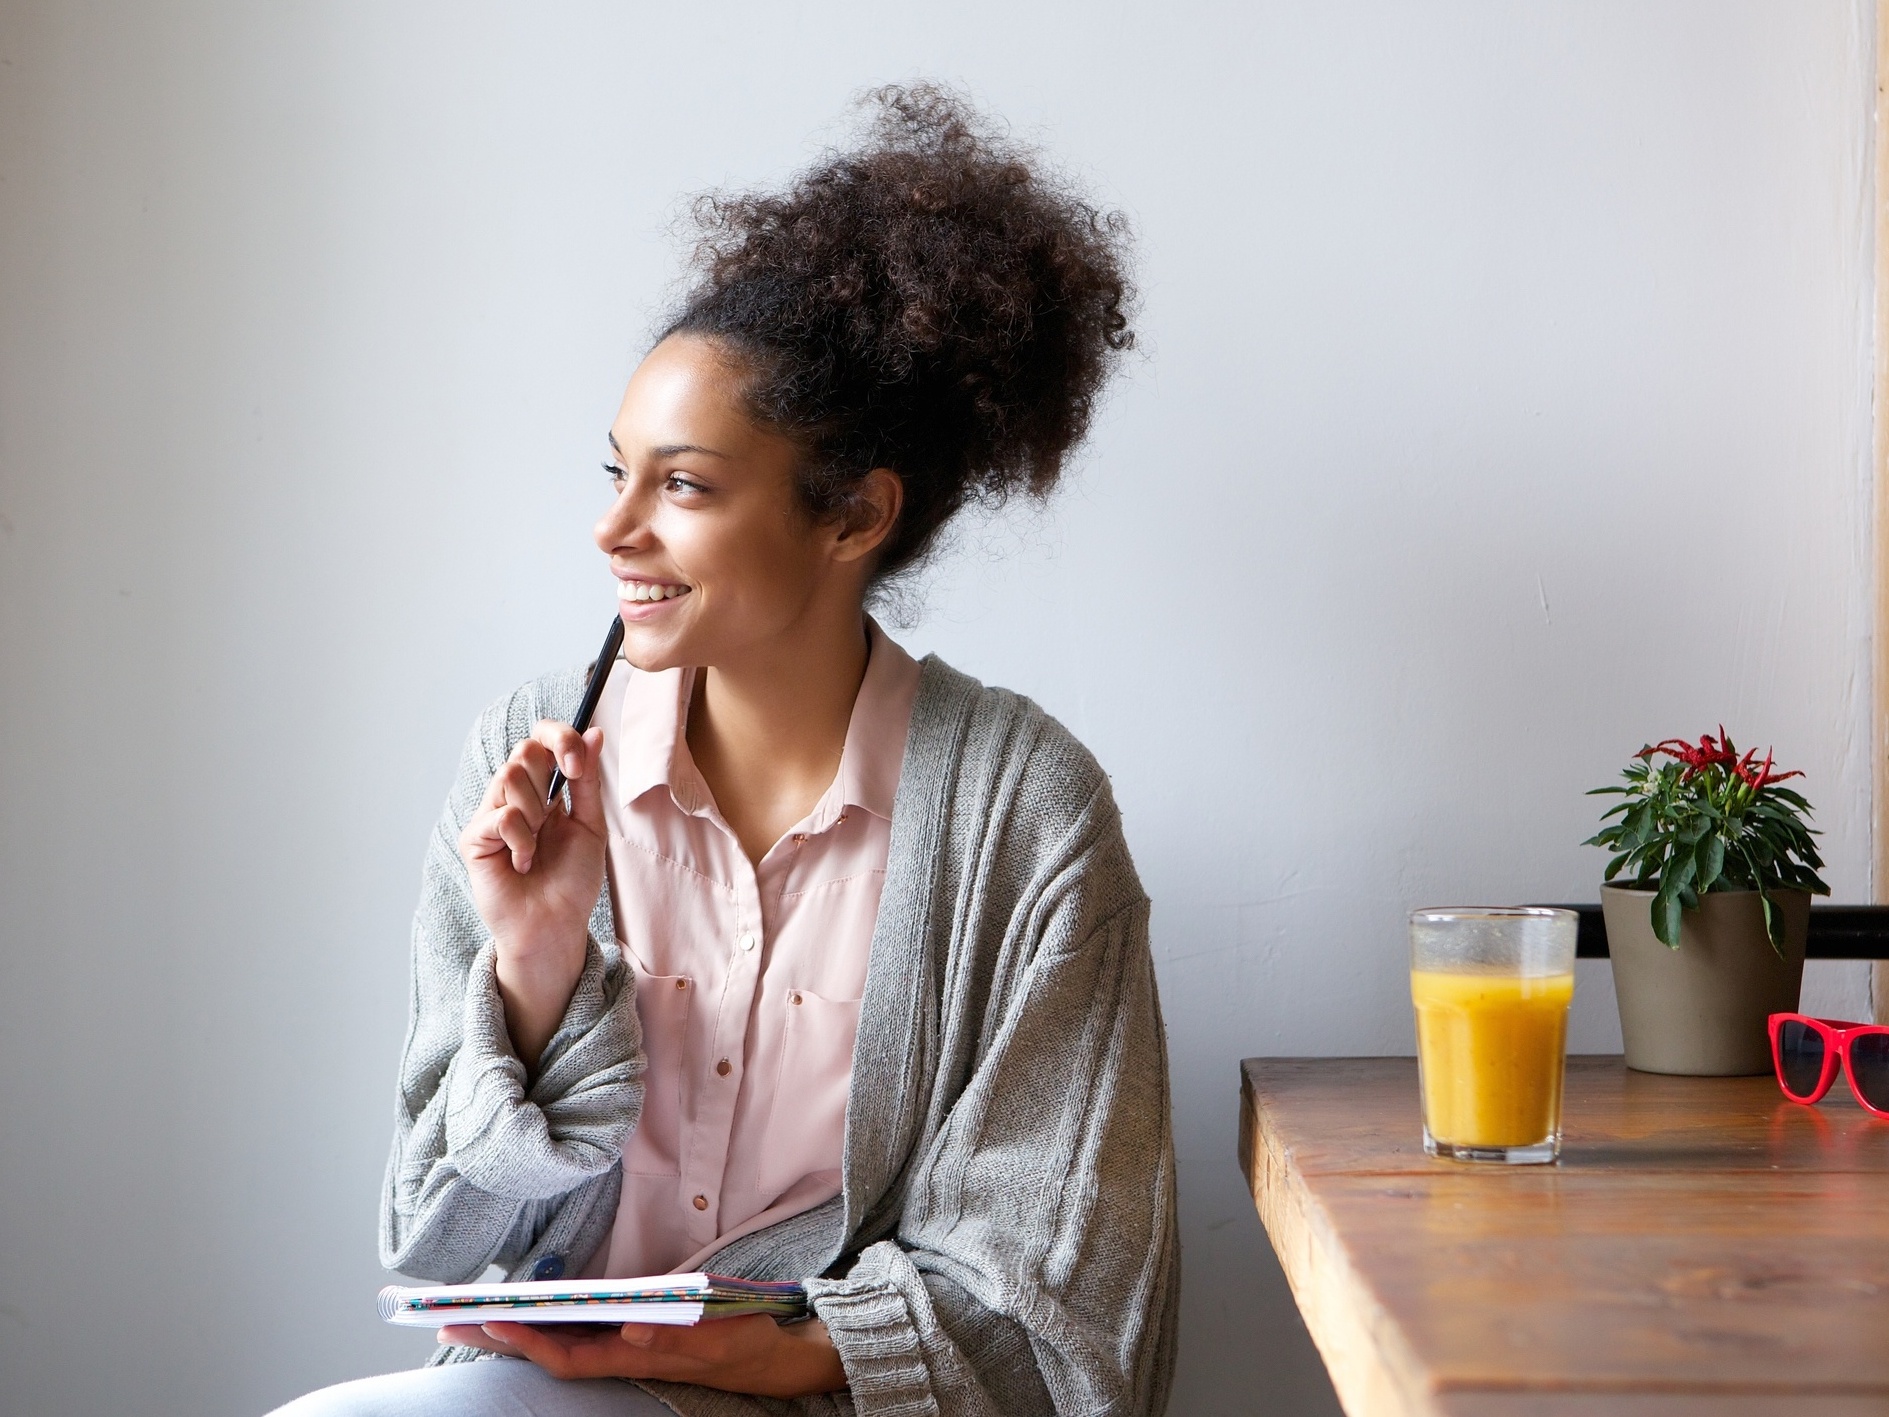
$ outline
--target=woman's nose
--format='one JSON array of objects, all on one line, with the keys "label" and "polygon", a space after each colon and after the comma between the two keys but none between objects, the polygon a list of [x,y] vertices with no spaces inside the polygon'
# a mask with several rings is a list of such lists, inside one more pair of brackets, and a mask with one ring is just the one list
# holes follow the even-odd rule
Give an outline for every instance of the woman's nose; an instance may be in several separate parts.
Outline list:
[{"label": "woman's nose", "polygon": [[635,486],[626,486],[593,528],[594,541],[607,556],[621,549],[637,549],[646,537],[649,519],[647,499],[639,497]]}]

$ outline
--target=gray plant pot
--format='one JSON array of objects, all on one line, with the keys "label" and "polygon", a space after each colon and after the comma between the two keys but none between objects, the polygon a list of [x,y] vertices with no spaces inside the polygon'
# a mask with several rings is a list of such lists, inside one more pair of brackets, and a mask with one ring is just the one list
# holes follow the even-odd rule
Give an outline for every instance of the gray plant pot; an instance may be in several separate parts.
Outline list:
[{"label": "gray plant pot", "polygon": [[1605,886],[1601,896],[1628,1067],[1652,1073],[1710,1076],[1763,1074],[1772,1070],[1767,1027],[1769,1013],[1798,1009],[1810,903],[1808,892],[1775,890],[1769,894],[1784,916],[1785,942],[1782,959],[1767,938],[1757,892],[1710,893],[1701,898],[1700,910],[1683,912],[1680,943],[1675,950],[1661,943],[1652,931],[1652,891]]}]

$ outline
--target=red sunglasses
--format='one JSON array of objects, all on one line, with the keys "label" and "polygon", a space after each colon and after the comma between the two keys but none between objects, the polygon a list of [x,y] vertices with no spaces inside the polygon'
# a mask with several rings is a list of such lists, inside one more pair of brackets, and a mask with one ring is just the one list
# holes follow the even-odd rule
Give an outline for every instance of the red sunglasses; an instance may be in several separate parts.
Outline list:
[{"label": "red sunglasses", "polygon": [[1777,1079],[1787,1099],[1807,1106],[1823,1099],[1841,1070],[1861,1106],[1872,1115],[1889,1120],[1889,1026],[1820,1019],[1797,1013],[1776,1013],[1769,1015],[1769,1034]]}]

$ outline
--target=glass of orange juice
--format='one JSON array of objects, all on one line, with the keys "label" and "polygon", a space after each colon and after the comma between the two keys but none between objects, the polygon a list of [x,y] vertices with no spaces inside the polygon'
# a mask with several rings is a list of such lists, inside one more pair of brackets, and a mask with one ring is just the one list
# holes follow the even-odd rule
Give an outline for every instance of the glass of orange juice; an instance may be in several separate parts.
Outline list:
[{"label": "glass of orange juice", "polygon": [[1464,1160],[1524,1164],[1553,1162],[1559,1153],[1567,1012],[1572,998],[1578,914],[1535,906],[1416,910],[1410,918],[1412,996],[1415,1009],[1425,1149],[1430,1155]]}]

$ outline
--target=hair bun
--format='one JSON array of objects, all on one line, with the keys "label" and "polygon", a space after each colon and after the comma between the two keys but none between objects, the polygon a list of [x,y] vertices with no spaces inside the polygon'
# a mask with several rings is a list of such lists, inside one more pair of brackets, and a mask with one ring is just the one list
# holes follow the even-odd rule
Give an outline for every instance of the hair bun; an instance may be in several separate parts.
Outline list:
[{"label": "hair bun", "polygon": [[947,89],[927,84],[879,89],[866,98],[873,115],[859,145],[831,154],[781,192],[706,196],[696,202],[698,278],[671,327],[726,340],[754,368],[749,396],[756,416],[794,437],[808,452],[802,488],[816,513],[832,514],[872,467],[890,466],[906,483],[905,511],[881,555],[879,574],[892,575],[918,561],[965,501],[1048,492],[1088,428],[1096,398],[1118,355],[1132,345],[1125,219],[1095,207]]}]

